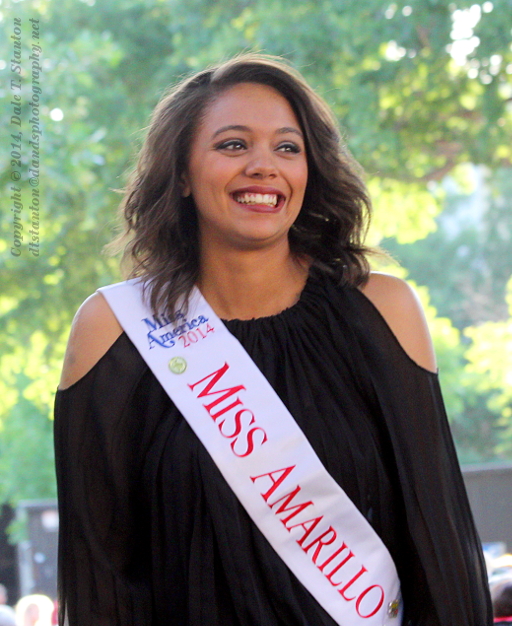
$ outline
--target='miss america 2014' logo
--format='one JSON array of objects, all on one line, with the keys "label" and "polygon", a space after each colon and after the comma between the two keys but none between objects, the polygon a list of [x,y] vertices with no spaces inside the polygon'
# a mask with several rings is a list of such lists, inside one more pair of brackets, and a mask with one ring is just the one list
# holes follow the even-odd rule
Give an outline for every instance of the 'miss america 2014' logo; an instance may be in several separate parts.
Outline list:
[{"label": "'miss america 2014' logo", "polygon": [[159,346],[165,348],[173,348],[179,341],[185,348],[198,341],[207,337],[208,333],[213,332],[214,328],[210,324],[208,318],[203,315],[199,315],[189,321],[179,309],[174,316],[170,317],[161,314],[143,318],[142,322],[146,325],[148,343],[150,349]]}]

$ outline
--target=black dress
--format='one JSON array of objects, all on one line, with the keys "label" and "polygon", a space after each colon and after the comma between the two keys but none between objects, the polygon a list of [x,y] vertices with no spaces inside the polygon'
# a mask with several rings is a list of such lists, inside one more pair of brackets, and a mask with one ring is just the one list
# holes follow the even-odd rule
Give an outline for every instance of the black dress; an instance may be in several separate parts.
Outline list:
[{"label": "black dress", "polygon": [[[244,511],[209,456],[124,332],[88,374],[56,397],[55,436],[60,518],[59,576],[61,607],[67,607],[69,626],[335,626],[332,620],[284,565]],[[275,316],[247,321],[235,320],[226,322],[291,412],[324,465],[372,525],[392,554],[401,580],[405,607],[404,626],[486,626],[492,622],[485,569],[445,416],[437,375],[418,366],[408,357],[373,304],[356,289],[337,287],[328,275],[312,272],[297,304]]]}]

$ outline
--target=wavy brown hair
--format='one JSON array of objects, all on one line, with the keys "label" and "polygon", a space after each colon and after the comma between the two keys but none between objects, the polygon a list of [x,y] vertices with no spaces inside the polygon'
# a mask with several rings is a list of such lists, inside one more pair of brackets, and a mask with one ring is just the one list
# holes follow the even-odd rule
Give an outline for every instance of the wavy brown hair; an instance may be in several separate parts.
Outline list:
[{"label": "wavy brown hair", "polygon": [[301,75],[278,58],[256,54],[245,54],[202,71],[182,81],[167,92],[155,108],[136,167],[129,180],[120,208],[124,221],[124,232],[116,243],[124,242],[123,263],[131,266],[130,277],[142,277],[146,289],[151,284],[151,305],[154,310],[172,313],[180,296],[188,297],[199,275],[199,239],[197,213],[192,197],[182,198],[182,176],[186,170],[193,136],[207,109],[224,91],[239,83],[263,84],[276,90],[290,103],[304,135],[308,167],[308,180],[302,208],[289,233],[290,250],[297,256],[312,258],[313,264],[329,271],[340,284],[359,285],[365,282],[369,273],[368,250],[363,243],[372,207],[358,166],[344,145],[335,119],[328,106],[309,86]]}]

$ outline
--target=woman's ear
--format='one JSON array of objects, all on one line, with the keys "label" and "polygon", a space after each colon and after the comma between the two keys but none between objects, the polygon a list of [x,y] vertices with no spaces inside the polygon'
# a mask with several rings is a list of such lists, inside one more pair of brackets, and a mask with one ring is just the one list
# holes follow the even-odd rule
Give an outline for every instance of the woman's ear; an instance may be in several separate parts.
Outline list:
[{"label": "woman's ear", "polygon": [[187,175],[186,173],[182,173],[180,179],[181,193],[183,198],[190,196],[191,194],[191,190]]}]

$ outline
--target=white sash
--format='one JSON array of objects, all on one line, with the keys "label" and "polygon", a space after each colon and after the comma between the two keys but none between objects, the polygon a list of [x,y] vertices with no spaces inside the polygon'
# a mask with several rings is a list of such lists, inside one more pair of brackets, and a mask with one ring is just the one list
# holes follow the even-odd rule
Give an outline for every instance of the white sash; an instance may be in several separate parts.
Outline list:
[{"label": "white sash", "polygon": [[286,565],[340,626],[401,624],[400,584],[392,558],[377,534],[345,493],[324,468],[301,430],[271,386],[238,341],[226,328],[196,288],[193,292],[186,317],[179,311],[171,319],[162,315],[153,316],[150,309],[143,301],[140,282],[133,280],[100,289],[124,330],[203,444],[247,512]]}]

